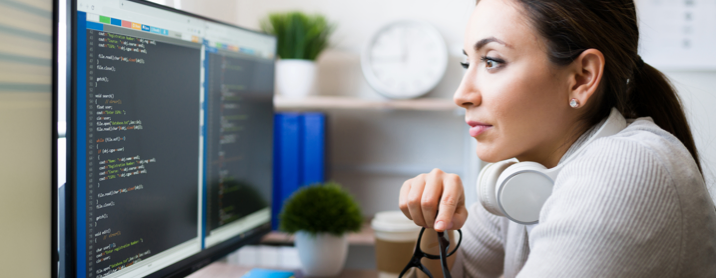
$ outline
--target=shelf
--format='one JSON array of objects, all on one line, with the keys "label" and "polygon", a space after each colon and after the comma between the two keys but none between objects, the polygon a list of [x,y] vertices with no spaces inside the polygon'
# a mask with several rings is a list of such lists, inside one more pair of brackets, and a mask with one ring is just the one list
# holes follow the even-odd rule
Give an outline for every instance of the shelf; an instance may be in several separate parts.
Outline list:
[{"label": "shelf", "polygon": [[[365,221],[360,231],[356,233],[349,233],[347,236],[348,243],[351,245],[374,245],[375,241],[374,237],[374,233],[371,226],[369,221]],[[264,244],[293,244],[295,236],[284,232],[273,231],[268,234],[262,238],[261,243]]]},{"label": "shelf", "polygon": [[355,110],[406,110],[429,111],[453,111],[459,109],[451,99],[425,98],[402,100],[369,100],[350,97],[326,96],[313,96],[300,99],[291,99],[279,96],[274,97],[275,110],[304,110],[308,109],[329,110],[337,109],[342,110],[350,109]]}]

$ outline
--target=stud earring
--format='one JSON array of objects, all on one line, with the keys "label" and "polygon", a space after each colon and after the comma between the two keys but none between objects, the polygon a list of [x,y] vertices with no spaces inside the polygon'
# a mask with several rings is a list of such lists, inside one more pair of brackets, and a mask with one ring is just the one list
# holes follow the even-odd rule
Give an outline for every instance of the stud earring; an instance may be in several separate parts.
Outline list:
[{"label": "stud earring", "polygon": [[569,103],[572,108],[578,108],[580,104],[579,102],[576,98],[572,98]]}]

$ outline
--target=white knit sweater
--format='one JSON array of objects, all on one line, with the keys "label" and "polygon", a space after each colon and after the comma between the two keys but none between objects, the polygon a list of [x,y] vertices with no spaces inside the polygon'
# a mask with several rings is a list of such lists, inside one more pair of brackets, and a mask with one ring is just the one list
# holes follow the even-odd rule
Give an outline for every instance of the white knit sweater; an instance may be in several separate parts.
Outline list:
[{"label": "white knit sweater", "polygon": [[[491,214],[478,204],[470,206],[468,219],[463,229],[465,236],[453,273],[458,277],[575,277],[716,277],[716,214],[714,205],[696,165],[689,152],[677,138],[657,126],[649,117],[628,121],[629,126],[618,134],[596,140],[564,167],[555,182],[553,192],[540,212],[539,224],[528,233],[525,226]],[[562,158],[560,164],[595,132],[594,127],[578,139]]]}]

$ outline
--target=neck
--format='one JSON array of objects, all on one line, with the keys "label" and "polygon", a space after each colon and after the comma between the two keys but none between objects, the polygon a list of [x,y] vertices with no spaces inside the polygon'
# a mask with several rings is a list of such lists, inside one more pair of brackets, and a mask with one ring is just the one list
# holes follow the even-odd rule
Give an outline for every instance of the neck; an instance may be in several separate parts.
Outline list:
[{"label": "neck", "polygon": [[531,161],[539,163],[550,169],[556,167],[563,156],[576,141],[590,128],[582,124],[581,124],[571,130],[566,130],[563,134],[567,135],[551,140],[549,144],[545,144],[536,148],[535,151],[524,154],[516,157],[517,160],[522,161]]}]

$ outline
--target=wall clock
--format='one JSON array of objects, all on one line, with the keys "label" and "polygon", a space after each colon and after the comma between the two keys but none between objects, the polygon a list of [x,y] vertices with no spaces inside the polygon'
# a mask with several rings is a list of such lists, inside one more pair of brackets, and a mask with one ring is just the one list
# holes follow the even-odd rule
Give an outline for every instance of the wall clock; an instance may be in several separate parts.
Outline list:
[{"label": "wall clock", "polygon": [[408,20],[391,23],[385,26],[373,35],[363,52],[361,58],[361,64],[364,75],[367,81],[377,92],[386,97],[396,99],[406,99],[419,97],[431,91],[441,80],[446,70],[448,57],[447,47],[444,40],[436,28],[425,22]]}]

